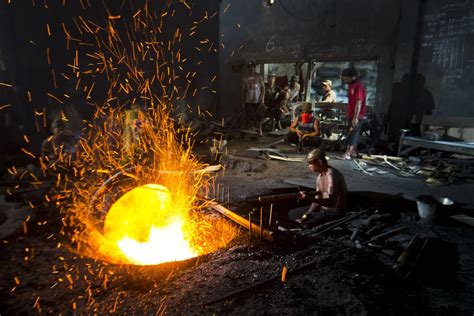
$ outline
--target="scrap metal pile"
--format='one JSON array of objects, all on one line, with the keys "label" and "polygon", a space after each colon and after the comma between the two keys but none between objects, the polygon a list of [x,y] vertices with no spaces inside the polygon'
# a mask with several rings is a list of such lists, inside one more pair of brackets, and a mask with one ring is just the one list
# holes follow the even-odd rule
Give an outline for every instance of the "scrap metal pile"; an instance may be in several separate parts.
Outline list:
[{"label": "scrap metal pile", "polygon": [[390,173],[402,177],[413,178],[411,177],[423,178],[429,185],[439,186],[462,182],[470,181],[474,180],[474,160],[470,159],[439,158],[435,157],[411,157],[405,158],[382,155],[363,155],[361,159],[354,160],[356,167],[366,174],[373,175],[378,175]]}]

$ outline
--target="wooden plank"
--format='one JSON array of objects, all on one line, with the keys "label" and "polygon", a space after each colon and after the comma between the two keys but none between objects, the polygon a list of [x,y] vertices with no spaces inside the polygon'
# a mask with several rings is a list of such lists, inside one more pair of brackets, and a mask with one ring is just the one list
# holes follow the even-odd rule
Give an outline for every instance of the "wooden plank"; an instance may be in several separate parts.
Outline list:
[{"label": "wooden plank", "polygon": [[306,159],[303,157],[287,157],[271,154],[267,153],[267,156],[272,159],[277,160],[293,162],[302,162]]},{"label": "wooden plank", "polygon": [[315,105],[316,108],[325,109],[336,109],[344,111],[347,111],[348,105],[347,103],[332,103],[316,102]]},{"label": "wooden plank", "polygon": [[383,155],[376,155],[364,154],[362,157],[362,159],[368,160],[379,159],[386,159],[395,161],[400,162],[398,161],[403,161],[403,158],[399,157]]},{"label": "wooden plank", "polygon": [[[334,103],[316,102],[315,105],[315,107],[323,110],[326,109],[335,109],[339,110],[343,112],[347,112],[348,106],[348,104],[339,102]],[[373,107],[368,105],[366,107],[366,113],[369,114],[372,112]]]}]

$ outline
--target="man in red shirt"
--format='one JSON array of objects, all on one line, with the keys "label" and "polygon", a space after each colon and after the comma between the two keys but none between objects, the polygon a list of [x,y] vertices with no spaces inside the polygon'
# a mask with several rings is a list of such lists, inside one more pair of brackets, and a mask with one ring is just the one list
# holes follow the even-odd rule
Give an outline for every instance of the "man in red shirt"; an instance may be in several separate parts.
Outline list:
[{"label": "man in red shirt", "polygon": [[347,140],[347,147],[343,159],[349,160],[357,156],[357,147],[360,133],[365,121],[366,105],[366,92],[365,87],[358,77],[359,77],[358,73],[354,68],[343,69],[341,78],[344,83],[348,84],[348,110],[347,115],[348,123],[350,126],[350,133]]}]

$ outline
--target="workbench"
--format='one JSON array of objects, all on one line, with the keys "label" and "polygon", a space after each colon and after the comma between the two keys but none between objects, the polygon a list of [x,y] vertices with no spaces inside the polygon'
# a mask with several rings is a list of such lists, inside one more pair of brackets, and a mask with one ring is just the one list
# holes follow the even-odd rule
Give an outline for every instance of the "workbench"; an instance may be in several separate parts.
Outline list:
[{"label": "workbench", "polygon": [[[423,148],[444,151],[458,154],[474,156],[474,142],[460,140],[456,141],[443,139],[443,135],[438,139],[428,139],[421,137],[407,136],[408,130],[401,130],[399,142],[398,156],[407,154],[409,152],[417,148]],[[466,117],[446,117],[426,116],[425,114],[421,123],[422,131],[427,129],[430,126],[436,126],[444,129],[444,134],[447,135],[449,128],[457,128],[461,129],[466,128],[474,128],[474,118]]]}]

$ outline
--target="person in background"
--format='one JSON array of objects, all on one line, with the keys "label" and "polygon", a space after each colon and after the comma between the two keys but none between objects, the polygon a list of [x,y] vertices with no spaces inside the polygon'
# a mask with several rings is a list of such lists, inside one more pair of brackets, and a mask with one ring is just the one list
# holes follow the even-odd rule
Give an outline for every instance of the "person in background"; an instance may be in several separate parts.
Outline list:
[{"label": "person in background", "polygon": [[310,206],[301,207],[290,211],[288,217],[293,220],[302,224],[304,228],[310,228],[340,218],[344,217],[347,206],[348,191],[344,177],[338,170],[328,165],[324,151],[320,149],[314,149],[307,154],[306,161],[310,171],[318,174],[316,180],[316,193],[314,197],[309,195],[303,191],[299,193],[299,199],[311,202]]},{"label": "person in background", "polygon": [[[263,78],[260,74],[256,73],[256,66],[254,62],[250,61],[247,65],[246,73],[243,78],[241,87],[242,89],[242,110],[244,111],[247,122],[247,127],[254,131],[256,128],[260,128],[260,123],[262,119],[265,99],[264,100],[265,92],[265,88]],[[260,135],[262,134],[260,130]]]},{"label": "person in background", "polygon": [[283,89],[281,95],[282,95],[281,100],[280,108],[282,112],[285,116],[290,114],[290,107],[291,107],[290,103],[293,103],[299,101],[299,95],[301,87],[298,81],[298,76],[294,75],[293,75],[290,80],[290,84]]},{"label": "person in background", "polygon": [[76,151],[76,139],[72,132],[67,128],[64,120],[60,118],[56,118],[51,124],[52,135],[47,138],[42,142],[41,151],[41,164],[43,169],[55,169],[59,167],[66,170],[71,162],[70,158]]},{"label": "person in background", "polygon": [[320,102],[325,103],[335,103],[336,101],[336,94],[332,89],[332,81],[330,80],[324,80],[321,84],[321,88],[322,88],[325,94],[324,95]]},{"label": "person in background", "polygon": [[359,78],[358,72],[352,68],[347,68],[342,71],[341,78],[344,83],[348,84],[348,105],[347,118],[350,129],[350,133],[347,139],[347,146],[344,155],[340,158],[346,160],[351,160],[352,158],[357,156],[357,146],[362,128],[365,123],[366,103],[366,91],[364,85]]},{"label": "person in background", "polygon": [[318,119],[313,116],[313,112],[311,107],[311,103],[306,102],[300,105],[301,114],[295,117],[294,121],[290,125],[288,134],[287,135],[288,141],[293,144],[297,144],[299,151],[304,147],[314,148],[319,146],[322,142],[320,130],[320,123]]},{"label": "person in background", "polygon": [[279,129],[282,129],[281,122],[280,123],[282,112],[280,109],[281,97],[282,93],[281,92],[281,88],[275,83],[276,75],[270,72],[267,78],[267,82],[265,85],[265,98],[264,96],[266,110],[268,115],[272,121],[272,131],[278,126]]},{"label": "person in background", "polygon": [[298,76],[294,75],[291,78],[290,83],[284,90],[286,94],[286,100],[289,102],[295,102],[299,101],[299,96],[300,90],[301,88],[299,83]]}]

